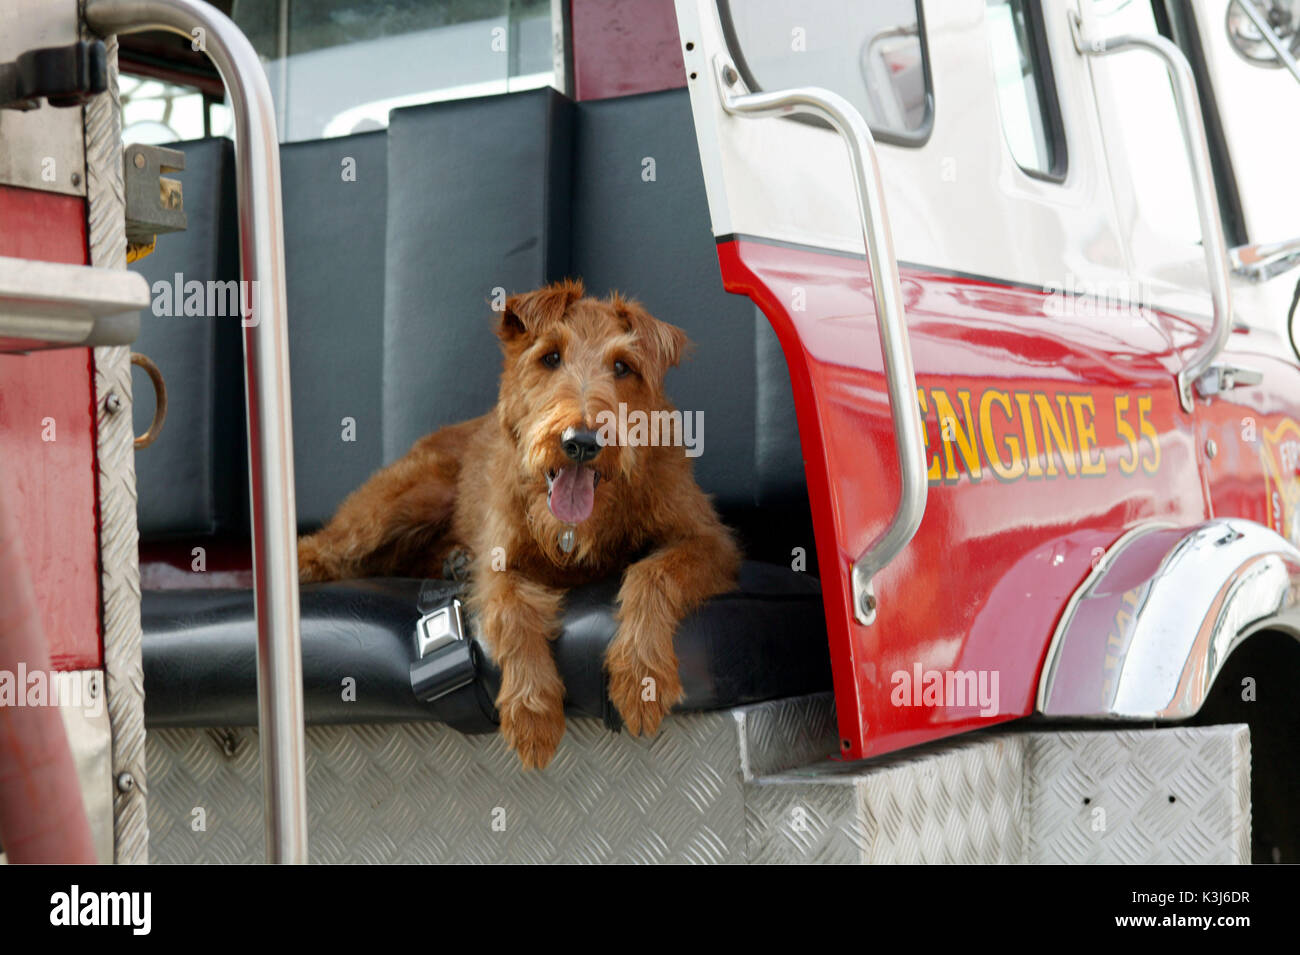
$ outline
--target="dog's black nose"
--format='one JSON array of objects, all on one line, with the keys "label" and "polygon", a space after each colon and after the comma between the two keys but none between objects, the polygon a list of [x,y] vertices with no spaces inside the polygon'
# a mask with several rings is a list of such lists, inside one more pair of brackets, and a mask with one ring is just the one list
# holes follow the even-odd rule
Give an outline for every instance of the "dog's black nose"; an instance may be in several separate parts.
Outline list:
[{"label": "dog's black nose", "polygon": [[569,429],[562,435],[562,446],[566,456],[575,462],[582,464],[595,458],[599,452],[601,446],[595,432],[587,430],[579,430]]}]

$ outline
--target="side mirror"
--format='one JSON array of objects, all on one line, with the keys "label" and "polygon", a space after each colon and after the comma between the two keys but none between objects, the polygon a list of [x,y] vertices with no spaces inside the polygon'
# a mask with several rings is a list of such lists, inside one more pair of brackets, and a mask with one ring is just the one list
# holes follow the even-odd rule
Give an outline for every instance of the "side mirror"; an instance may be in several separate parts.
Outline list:
[{"label": "side mirror", "polygon": [[1225,24],[1230,43],[1240,56],[1253,65],[1268,68],[1286,67],[1300,83],[1300,65],[1296,62],[1300,53],[1300,0],[1231,0],[1227,8]]}]

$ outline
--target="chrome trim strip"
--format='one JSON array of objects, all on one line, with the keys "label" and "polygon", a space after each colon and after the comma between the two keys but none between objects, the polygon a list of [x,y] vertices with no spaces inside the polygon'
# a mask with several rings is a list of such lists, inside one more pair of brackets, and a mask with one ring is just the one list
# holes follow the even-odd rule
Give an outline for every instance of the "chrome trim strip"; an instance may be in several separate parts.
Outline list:
[{"label": "chrome trim strip", "polygon": [[253,533],[253,561],[258,628],[259,719],[266,812],[267,855],[270,862],[307,862],[304,725],[292,440],[283,231],[278,142],[273,102],[265,74],[254,48],[229,18],[200,0],[86,0],[85,22],[101,36],[161,29],[185,36],[207,52],[228,88],[234,116],[242,278],[262,293],[244,330],[245,369]]},{"label": "chrome trim strip", "polygon": [[1213,319],[1209,333],[1197,348],[1177,377],[1179,395],[1184,411],[1191,413],[1194,401],[1192,390],[1225,346],[1231,333],[1232,310],[1227,249],[1213,176],[1209,149],[1193,70],[1181,50],[1171,40],[1155,35],[1128,35],[1102,38],[1085,32],[1077,13],[1070,12],[1070,26],[1076,50],[1084,56],[1098,56],[1143,49],[1163,60],[1171,82],[1195,190],[1209,285],[1213,306]]},{"label": "chrome trim strip", "polygon": [[928,494],[922,425],[916,398],[916,385],[895,251],[872,134],[858,111],[843,97],[826,89],[807,87],[760,93],[749,93],[733,64],[723,55],[715,56],[713,76],[724,110],[731,116],[750,118],[778,117],[794,114],[814,115],[830,123],[847,145],[876,309],[900,475],[900,497],[894,516],[885,531],[856,558],[852,571],[855,619],[865,626],[875,620],[876,600],[872,585],[873,577],[904,549],[922,522]]},{"label": "chrome trim strip", "polygon": [[[1051,717],[1179,720],[1197,713],[1228,656],[1246,637],[1265,629],[1280,629],[1300,638],[1300,550],[1268,528],[1241,518],[1213,519],[1173,537],[1164,526],[1146,525],[1122,537],[1069,601],[1047,655],[1037,695],[1037,711]],[[1172,545],[1150,536],[1159,533],[1170,538]]]}]

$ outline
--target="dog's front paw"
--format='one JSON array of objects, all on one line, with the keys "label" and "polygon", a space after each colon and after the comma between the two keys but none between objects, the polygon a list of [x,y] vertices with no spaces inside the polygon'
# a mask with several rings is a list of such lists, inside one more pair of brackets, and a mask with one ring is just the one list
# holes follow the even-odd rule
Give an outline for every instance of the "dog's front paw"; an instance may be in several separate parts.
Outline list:
[{"label": "dog's front paw", "polygon": [[298,542],[298,570],[300,583],[307,583],[332,580],[336,578],[335,569],[327,559],[321,547],[314,536],[300,538]]},{"label": "dog's front paw", "polygon": [[684,694],[678,673],[676,660],[670,649],[667,654],[649,655],[633,640],[620,633],[611,644],[607,652],[605,664],[609,680],[609,695],[630,734],[651,736],[656,733],[663,719]]},{"label": "dog's front paw", "polygon": [[524,769],[543,769],[551,762],[565,730],[565,723],[562,697],[552,698],[526,697],[520,696],[509,700],[499,699],[497,705],[500,718],[500,730],[508,745],[518,756]]}]

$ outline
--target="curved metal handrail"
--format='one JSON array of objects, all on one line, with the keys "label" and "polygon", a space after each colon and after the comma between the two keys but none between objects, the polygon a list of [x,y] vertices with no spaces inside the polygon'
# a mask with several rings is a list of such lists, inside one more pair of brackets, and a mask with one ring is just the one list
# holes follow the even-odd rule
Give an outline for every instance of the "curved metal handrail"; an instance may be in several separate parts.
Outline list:
[{"label": "curved metal handrail", "polygon": [[258,633],[258,696],[268,860],[304,864],[307,860],[304,722],[296,532],[283,228],[278,145],[273,101],[263,68],[252,45],[228,16],[197,0],[86,0],[85,20],[100,36],[158,30],[181,34],[209,55],[229,91],[234,113],[239,227],[242,279],[262,294],[254,297],[252,319],[244,322],[245,377],[249,441],[255,593]]},{"label": "curved metal handrail", "polygon": [[[1211,330],[1177,375],[1179,397],[1184,410],[1190,413],[1193,408],[1192,387],[1198,383],[1227,343],[1231,332],[1232,316],[1228,255],[1213,176],[1209,149],[1193,69],[1182,52],[1171,40],[1155,35],[1126,35],[1102,38],[1085,33],[1077,13],[1070,12],[1070,24],[1075,47],[1080,54],[1098,56],[1140,49],[1156,55],[1165,65],[1172,87],[1186,151],[1190,163],[1213,307]],[[1218,382],[1205,393],[1218,393]]]},{"label": "curved metal handrail", "polygon": [[723,107],[729,115],[756,118],[782,116],[798,113],[814,115],[832,124],[848,148],[880,331],[881,346],[901,482],[899,503],[889,526],[855,560],[852,571],[855,619],[867,626],[875,620],[876,602],[871,579],[901,552],[914,535],[924,515],[928,493],[923,432],[916,395],[916,386],[897,264],[872,133],[860,114],[844,97],[822,88],[804,87],[768,92],[748,93],[733,65],[720,55],[714,60],[715,78]]}]

